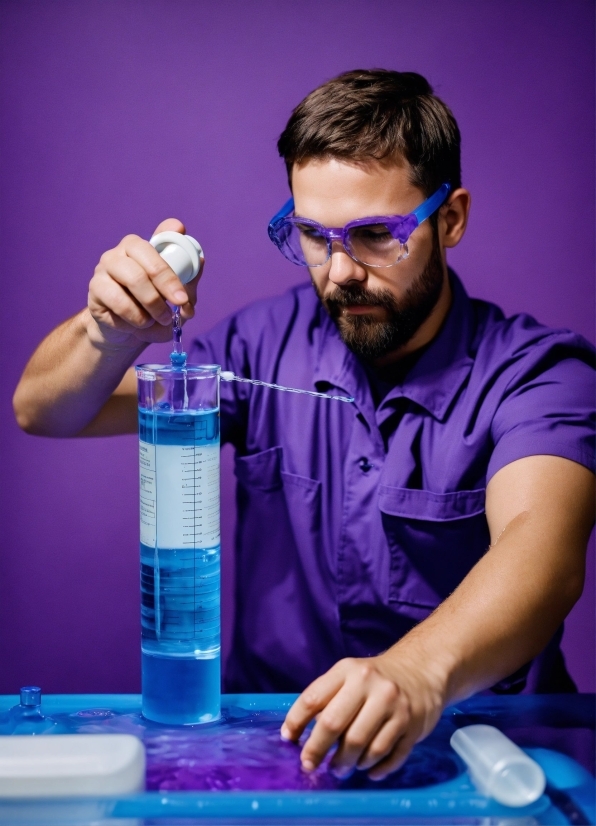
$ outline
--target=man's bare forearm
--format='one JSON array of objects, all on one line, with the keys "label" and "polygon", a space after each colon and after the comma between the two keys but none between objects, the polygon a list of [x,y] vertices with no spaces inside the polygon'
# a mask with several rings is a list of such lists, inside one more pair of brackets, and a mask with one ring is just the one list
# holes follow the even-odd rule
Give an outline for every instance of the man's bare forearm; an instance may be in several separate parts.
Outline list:
[{"label": "man's bare forearm", "polygon": [[438,680],[445,686],[445,703],[455,702],[492,685],[513,673],[542,651],[583,591],[585,552],[593,520],[594,477],[587,469],[557,457],[534,457],[529,460],[536,466],[536,474],[542,465],[547,473],[549,466],[558,467],[561,492],[558,505],[549,509],[537,506],[520,513],[508,523],[485,555],[470,572],[452,595],[439,606],[433,614],[387,652],[387,656],[402,664],[404,657],[426,662],[430,673],[436,672]]},{"label": "man's bare forearm", "polygon": [[[15,392],[13,403],[18,424],[27,432],[38,435],[66,437],[82,434],[100,414],[120,384],[126,371],[146,347],[147,343],[138,341],[128,345],[103,343],[99,334],[94,340],[89,330],[95,323],[87,308],[57,327],[39,346],[28,363]],[[130,432],[130,418],[122,409],[111,427],[104,412],[103,418],[105,427],[97,433],[113,433]],[[115,412],[119,405],[130,405],[130,400],[124,396],[111,402]]]},{"label": "man's bare forearm", "polygon": [[543,649],[581,593],[582,577],[580,570],[556,582],[530,564],[520,566],[520,556],[523,552],[523,529],[519,528],[488,551],[457,589],[432,615],[387,653],[395,656],[397,663],[410,656],[421,662],[426,660],[430,672],[436,671],[446,688],[445,704],[456,702],[492,685],[511,674],[534,657]]}]

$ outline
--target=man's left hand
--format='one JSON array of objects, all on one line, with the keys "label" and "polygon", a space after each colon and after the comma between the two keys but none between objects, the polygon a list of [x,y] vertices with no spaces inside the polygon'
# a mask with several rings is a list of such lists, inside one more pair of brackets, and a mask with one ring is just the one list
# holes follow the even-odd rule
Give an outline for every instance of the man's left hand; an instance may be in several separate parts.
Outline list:
[{"label": "man's left hand", "polygon": [[355,769],[368,770],[368,776],[374,780],[381,780],[403,764],[415,743],[425,737],[434,727],[444,706],[444,692],[439,679],[430,677],[420,666],[414,666],[407,656],[399,657],[399,645],[381,655],[364,659],[349,658],[339,661],[327,672],[309,685],[290,709],[281,730],[283,739],[297,741],[310,721],[316,717],[317,721],[301,752],[303,770],[312,771],[321,763],[329,749],[337,743],[337,748],[329,767],[337,777],[346,777]]}]

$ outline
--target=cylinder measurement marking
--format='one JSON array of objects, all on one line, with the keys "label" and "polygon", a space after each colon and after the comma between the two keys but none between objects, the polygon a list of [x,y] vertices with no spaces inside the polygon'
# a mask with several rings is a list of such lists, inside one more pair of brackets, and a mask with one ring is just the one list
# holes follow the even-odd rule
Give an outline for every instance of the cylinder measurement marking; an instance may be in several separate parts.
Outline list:
[{"label": "cylinder measurement marking", "polygon": [[[182,459],[181,463],[183,516],[183,546],[206,547],[205,542],[211,545],[215,533],[219,534],[219,455],[211,448],[205,448],[195,443],[181,447]],[[197,433],[193,442],[202,435]]]}]

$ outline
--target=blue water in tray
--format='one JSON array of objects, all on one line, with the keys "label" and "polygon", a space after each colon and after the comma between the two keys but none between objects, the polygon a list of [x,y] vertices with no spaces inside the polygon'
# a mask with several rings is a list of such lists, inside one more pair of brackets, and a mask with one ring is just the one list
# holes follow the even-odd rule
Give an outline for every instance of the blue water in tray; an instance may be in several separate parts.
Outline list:
[{"label": "blue water in tray", "polygon": [[147,790],[180,791],[266,790],[415,789],[449,781],[462,773],[465,767],[448,745],[448,737],[451,732],[440,725],[426,742],[416,745],[406,764],[381,782],[370,781],[365,772],[356,772],[347,779],[336,778],[329,770],[329,755],[317,770],[307,775],[300,766],[300,749],[309,732],[304,734],[299,745],[285,741],[280,737],[280,727],[286,711],[252,710],[235,707],[223,708],[222,718],[218,722],[175,729],[153,724],[136,713],[119,713],[113,710],[97,708],[52,716],[63,732],[94,733],[131,733],[143,739],[147,752]]}]

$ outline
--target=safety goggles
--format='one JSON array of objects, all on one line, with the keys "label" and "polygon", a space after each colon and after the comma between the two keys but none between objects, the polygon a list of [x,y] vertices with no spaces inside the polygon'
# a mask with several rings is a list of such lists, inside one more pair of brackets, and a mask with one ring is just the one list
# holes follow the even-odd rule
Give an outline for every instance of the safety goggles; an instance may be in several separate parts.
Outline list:
[{"label": "safety goggles", "polygon": [[362,265],[377,267],[391,267],[408,256],[407,241],[414,230],[443,204],[452,187],[446,182],[439,189],[411,213],[405,216],[398,215],[366,217],[349,222],[342,228],[329,228],[309,219],[293,216],[294,202],[292,197],[272,219],[268,228],[269,237],[287,259],[300,266],[315,267],[323,266],[331,258],[333,242],[340,242],[349,256]]}]

